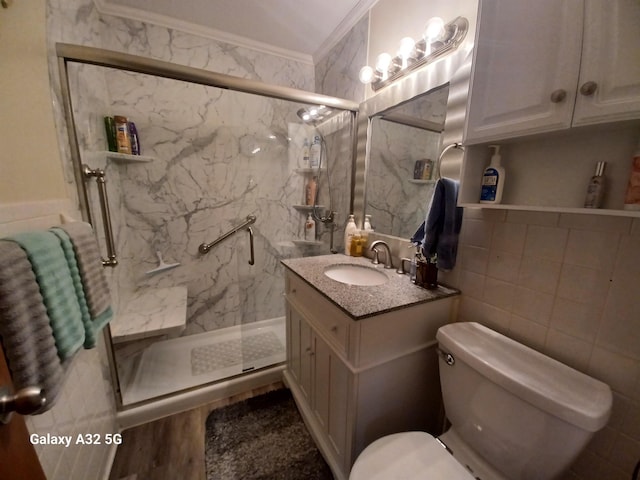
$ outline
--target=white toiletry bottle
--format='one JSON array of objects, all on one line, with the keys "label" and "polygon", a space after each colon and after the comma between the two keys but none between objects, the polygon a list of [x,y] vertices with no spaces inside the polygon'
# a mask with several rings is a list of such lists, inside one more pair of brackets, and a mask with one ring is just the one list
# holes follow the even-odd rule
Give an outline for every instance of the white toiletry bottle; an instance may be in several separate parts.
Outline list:
[{"label": "white toiletry bottle", "polygon": [[306,241],[315,241],[316,237],[316,224],[312,217],[311,213],[309,213],[307,218],[305,222],[304,239]]},{"label": "white toiletry bottle", "polygon": [[309,158],[310,168],[319,168],[320,164],[321,148],[321,143],[320,136],[316,135],[310,148],[310,153]]},{"label": "white toiletry bottle", "polygon": [[369,242],[369,234],[374,231],[371,225],[371,215],[365,215],[365,218],[362,232],[361,233],[365,248],[368,246]]},{"label": "white toiletry bottle", "polygon": [[605,182],[604,173],[606,165],[606,162],[597,162],[595,172],[588,185],[587,192],[585,199],[584,206],[586,208],[601,208],[605,190]]},{"label": "white toiletry bottle", "polygon": [[624,201],[624,210],[640,210],[640,141],[633,155],[631,170]]},{"label": "white toiletry bottle", "polygon": [[309,142],[307,138],[305,138],[303,143],[301,157],[301,168],[305,169],[310,168],[310,147]]},{"label": "white toiletry bottle", "polygon": [[501,202],[505,176],[504,168],[500,164],[501,160],[500,149],[500,145],[490,145],[489,148],[494,148],[494,154],[492,155],[490,164],[484,171],[481,192],[480,203],[499,203]]},{"label": "white toiletry bottle", "polygon": [[345,229],[344,238],[344,249],[345,255],[350,255],[351,241],[353,237],[358,231],[353,214],[349,215],[348,222]]}]

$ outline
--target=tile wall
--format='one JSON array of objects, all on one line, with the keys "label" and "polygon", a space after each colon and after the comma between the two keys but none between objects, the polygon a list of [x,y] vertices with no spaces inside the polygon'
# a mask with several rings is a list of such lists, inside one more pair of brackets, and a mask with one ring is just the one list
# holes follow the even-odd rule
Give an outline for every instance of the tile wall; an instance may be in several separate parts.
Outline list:
[{"label": "tile wall", "polygon": [[613,414],[607,427],[598,433],[566,477],[584,480],[628,480],[640,455],[640,274],[640,220],[619,217],[495,210],[465,209],[457,268],[449,277],[463,292],[459,313],[459,321],[478,321],[558,360],[609,384],[614,392]]}]

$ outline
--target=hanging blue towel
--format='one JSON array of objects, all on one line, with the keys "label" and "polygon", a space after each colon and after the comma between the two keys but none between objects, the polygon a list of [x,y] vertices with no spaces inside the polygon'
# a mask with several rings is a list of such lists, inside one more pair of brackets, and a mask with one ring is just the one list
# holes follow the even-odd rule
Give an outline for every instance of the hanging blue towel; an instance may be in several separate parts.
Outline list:
[{"label": "hanging blue towel", "polygon": [[81,310],[66,257],[58,237],[50,231],[33,231],[14,235],[6,239],[18,243],[25,252],[32,266],[49,317],[58,354],[63,361],[69,358],[83,345],[85,337]]},{"label": "hanging blue towel", "polygon": [[463,209],[457,206],[457,199],[459,187],[459,182],[448,178],[442,178],[437,181],[425,220],[420,226],[411,239],[411,242],[422,247],[422,253],[427,258],[431,258],[435,253],[437,257],[437,266],[439,270],[448,271],[454,268],[456,261],[458,242],[458,238],[462,223]]}]

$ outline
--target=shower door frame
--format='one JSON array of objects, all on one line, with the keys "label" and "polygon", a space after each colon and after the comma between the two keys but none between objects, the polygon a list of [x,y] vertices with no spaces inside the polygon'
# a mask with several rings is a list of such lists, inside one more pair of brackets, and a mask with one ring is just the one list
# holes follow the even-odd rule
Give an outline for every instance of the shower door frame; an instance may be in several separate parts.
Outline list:
[{"label": "shower door frame", "polygon": [[[350,210],[353,211],[355,182],[359,104],[353,101],[288,87],[269,84],[255,80],[247,79],[145,57],[110,50],[64,43],[56,43],[55,49],[57,58],[60,87],[75,182],[79,197],[79,208],[84,220],[96,227],[89,208],[89,197],[82,162],[74,117],[69,78],[68,63],[85,64],[144,74],[202,85],[264,96],[271,98],[320,106],[323,105],[351,112],[352,116],[351,128],[352,148],[352,166],[350,192]],[[106,328],[104,333],[117,411],[149,404],[159,399],[153,398],[125,407],[122,402],[122,396],[110,330]],[[198,386],[187,390],[194,390],[202,387]],[[174,395],[180,392],[169,394]]]}]

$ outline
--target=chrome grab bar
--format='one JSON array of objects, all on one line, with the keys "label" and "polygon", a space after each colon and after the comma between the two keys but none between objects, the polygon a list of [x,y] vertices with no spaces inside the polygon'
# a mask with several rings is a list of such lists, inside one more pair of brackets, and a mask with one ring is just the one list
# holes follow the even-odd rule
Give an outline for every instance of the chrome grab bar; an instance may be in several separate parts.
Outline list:
[{"label": "chrome grab bar", "polygon": [[92,169],[85,164],[83,168],[84,179],[95,178],[98,186],[98,191],[104,229],[108,260],[102,259],[103,266],[113,267],[117,266],[118,262],[116,255],[114,237],[112,228],[106,184],[105,172],[101,169]]},{"label": "chrome grab bar", "polygon": [[250,244],[250,260],[248,261],[249,265],[254,265],[255,261],[254,250],[254,235],[253,230],[251,227],[247,227],[247,230],[249,234]]},{"label": "chrome grab bar", "polygon": [[[256,222],[256,216],[252,215],[248,215],[243,223],[237,226],[214,241],[208,244],[203,242],[198,248],[199,254],[206,254],[216,245],[227,239],[227,238],[236,233],[242,229],[251,225]],[[251,248],[251,259],[249,263],[253,266],[253,231],[249,228]]]}]

